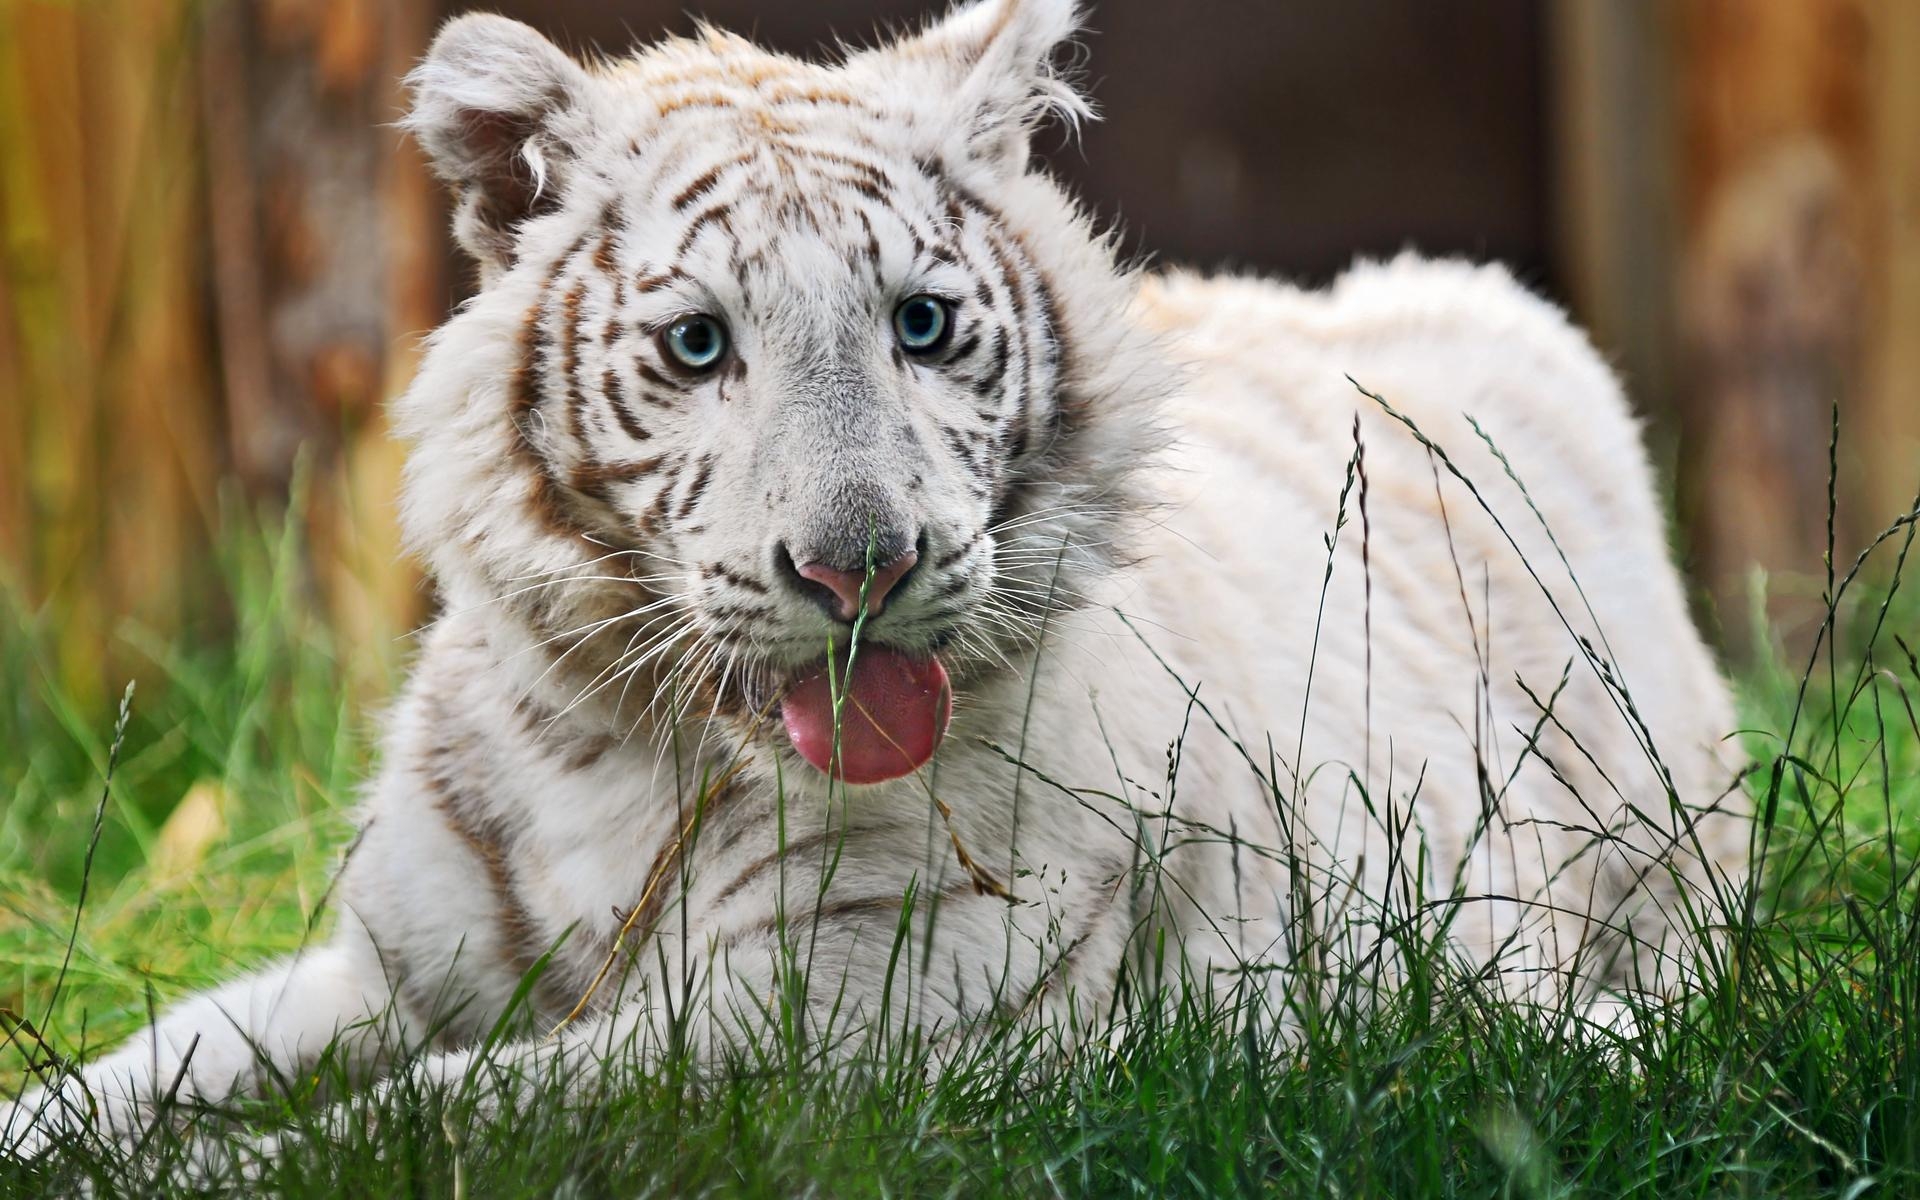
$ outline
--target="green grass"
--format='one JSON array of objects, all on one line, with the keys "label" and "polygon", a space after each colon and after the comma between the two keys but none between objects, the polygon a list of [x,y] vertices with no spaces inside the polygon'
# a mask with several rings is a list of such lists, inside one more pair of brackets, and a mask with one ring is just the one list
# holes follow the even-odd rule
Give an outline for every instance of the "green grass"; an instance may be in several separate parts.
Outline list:
[{"label": "green grass", "polygon": [[[338,849],[349,835],[352,795],[367,766],[364,719],[347,711],[341,665],[324,626],[301,598],[300,549],[287,525],[264,526],[229,512],[229,535],[220,562],[230,611],[209,617],[222,634],[194,631],[171,643],[135,626],[123,630],[119,655],[139,681],[110,788],[103,787],[115,714],[85,710],[58,686],[52,655],[59,605],[28,613],[11,593],[0,593],[0,747],[0,794],[9,797],[0,824],[0,1013],[46,1023],[55,980],[67,969],[46,1033],[71,1045],[116,1040],[144,1020],[149,992],[165,1000],[299,942],[328,883]],[[180,802],[197,791],[197,808],[221,817],[219,836],[181,837]],[[76,900],[90,858],[89,896],[69,955]],[[0,1080],[18,1081],[22,1056],[0,1051]]]},{"label": "green grass", "polygon": [[[1301,1032],[1285,1041],[1247,1004],[1143,1009],[1103,1038],[1061,1056],[1042,1038],[991,1029],[938,1069],[922,1047],[897,1046],[830,1069],[807,1046],[777,1040],[714,1076],[670,1060],[579,1097],[541,1079],[528,1100],[489,1120],[470,1121],[460,1098],[397,1090],[351,1100],[352,1128],[322,1127],[327,1072],[233,1115],[241,1128],[304,1132],[257,1189],[290,1195],[789,1195],[1896,1196],[1920,1192],[1920,671],[1913,585],[1897,587],[1912,524],[1897,527],[1837,602],[1835,628],[1811,661],[1767,646],[1739,682],[1768,867],[1752,921],[1737,926],[1697,994],[1643,1017],[1644,1033],[1617,1045],[1576,1031],[1571,1020],[1522,1014],[1415,943],[1400,946],[1410,982],[1384,995],[1347,977],[1304,1012]],[[0,795],[0,1004],[64,1056],[117,1041],[161,1003],[325,931],[322,898],[344,843],[373,718],[345,704],[339,653],[301,595],[298,547],[286,533],[238,521],[222,563],[231,598],[230,633],[162,643],[129,629],[123,649],[145,664],[110,787],[104,788],[114,714],[81,710],[51,682],[45,628],[58,615],[8,607],[0,647]],[[81,1146],[36,1169],[0,1161],[0,1194],[136,1194],[194,1143],[163,1128],[138,1156]],[[224,797],[227,832],[203,845],[168,819],[186,795]],[[0,1056],[0,1083],[17,1090],[27,1068],[18,1037]],[[218,1139],[236,1125],[206,1113],[200,1135]],[[68,954],[83,878],[88,892]]]}]

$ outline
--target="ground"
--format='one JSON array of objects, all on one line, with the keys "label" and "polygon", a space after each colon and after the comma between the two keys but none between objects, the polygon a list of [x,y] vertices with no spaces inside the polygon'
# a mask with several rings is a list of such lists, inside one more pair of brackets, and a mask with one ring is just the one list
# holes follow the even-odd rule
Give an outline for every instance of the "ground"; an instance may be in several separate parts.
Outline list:
[{"label": "ground", "polygon": [[[354,1102],[349,1130],[322,1130],[326,1070],[244,1110],[199,1116],[203,1140],[289,1127],[308,1135],[265,1169],[264,1190],[290,1195],[868,1195],[1897,1196],[1920,1189],[1920,760],[1920,580],[1899,585],[1915,526],[1909,513],[1851,581],[1845,551],[1795,585],[1835,598],[1833,623],[1734,651],[1765,869],[1750,912],[1736,911],[1699,991],[1642,1017],[1625,1041],[1593,1036],[1567,1017],[1524,1015],[1407,946],[1408,982],[1378,995],[1359,972],[1303,1012],[1288,1036],[1240,1008],[1191,1005],[1141,1015],[1064,1057],[1039,1040],[990,1036],[936,1072],[922,1047],[896,1045],[835,1070],[786,1043],[703,1079],[674,1063],[569,1104],[549,1084],[516,1111],[473,1122],[458,1099],[399,1091]],[[49,652],[58,611],[6,599],[0,622],[0,937],[0,1010],[13,1044],[0,1047],[0,1088],[17,1091],[29,1065],[117,1042],[159,1004],[324,933],[327,884],[351,833],[348,815],[378,709],[351,704],[335,639],[305,600],[293,527],[234,512],[227,521],[216,626],[166,639],[128,628],[115,651],[140,680],[116,751],[114,704],[61,684]],[[162,1128],[136,1156],[78,1147],[47,1168],[0,1161],[0,1194],[139,1194],[189,1143]]]}]

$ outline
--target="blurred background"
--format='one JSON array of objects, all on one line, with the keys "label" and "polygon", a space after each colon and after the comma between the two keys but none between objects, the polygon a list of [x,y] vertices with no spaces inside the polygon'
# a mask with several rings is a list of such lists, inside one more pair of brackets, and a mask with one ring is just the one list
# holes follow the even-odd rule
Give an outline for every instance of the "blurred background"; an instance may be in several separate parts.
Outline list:
[{"label": "blurred background", "polygon": [[[1736,659],[1751,648],[1757,614],[1796,640],[1818,612],[1826,537],[1830,411],[1839,405],[1838,538],[1843,560],[1908,503],[1920,471],[1920,0],[1093,0],[1081,58],[1104,120],[1076,143],[1050,132],[1038,148],[1153,261],[1256,270],[1324,282],[1353,256],[1417,249],[1508,261],[1527,284],[1569,306],[1628,381],[1675,497],[1677,538],[1711,632]],[[123,631],[137,627],[148,644],[221,635],[237,608],[218,563],[234,514],[286,509],[301,534],[291,571],[351,652],[345,669],[377,694],[400,633],[428,615],[432,597],[397,551],[393,501],[401,455],[384,430],[381,402],[406,384],[424,334],[471,286],[445,235],[444,198],[392,124],[404,100],[396,82],[458,2],[426,0],[0,0],[0,587],[8,598],[5,638],[30,614],[68,695],[105,698],[147,667]],[[488,7],[528,20],[574,51],[610,51],[693,25],[688,8],[773,46],[806,53],[942,7],[880,0],[506,0]]]}]

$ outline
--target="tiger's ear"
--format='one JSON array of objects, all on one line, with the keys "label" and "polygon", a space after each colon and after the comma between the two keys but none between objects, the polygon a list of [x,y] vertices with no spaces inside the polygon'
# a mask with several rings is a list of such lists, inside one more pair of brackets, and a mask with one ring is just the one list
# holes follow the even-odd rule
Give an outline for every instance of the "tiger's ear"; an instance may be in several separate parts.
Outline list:
[{"label": "tiger's ear", "polygon": [[407,81],[414,103],[402,124],[415,136],[440,176],[456,191],[455,236],[487,272],[504,268],[511,261],[514,226],[554,205],[572,153],[557,123],[578,104],[591,81],[583,68],[534,29],[508,18],[474,13],[447,22]]},{"label": "tiger's ear", "polygon": [[858,62],[884,73],[888,96],[905,97],[918,122],[924,122],[942,143],[936,148],[946,159],[973,162],[999,175],[1020,174],[1027,166],[1029,136],[1047,117],[1058,116],[1073,126],[1094,115],[1091,106],[1053,67],[1056,50],[1079,29],[1077,0],[982,0],[958,9],[923,32],[861,56]]}]

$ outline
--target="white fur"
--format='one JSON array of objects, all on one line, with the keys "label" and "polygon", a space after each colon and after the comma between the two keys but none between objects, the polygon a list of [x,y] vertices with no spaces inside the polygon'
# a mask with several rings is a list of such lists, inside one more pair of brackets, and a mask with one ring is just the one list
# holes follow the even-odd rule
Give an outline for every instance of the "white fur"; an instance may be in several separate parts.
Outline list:
[{"label": "white fur", "polygon": [[[337,1034],[360,1074],[379,1075],[394,1045],[432,1037],[441,1049],[411,1069],[451,1080],[510,1000],[532,955],[563,938],[530,1003],[557,1035],[505,1049],[522,1063],[659,1038],[670,996],[697,1049],[752,1036],[777,982],[779,912],[814,976],[812,1018],[950,1030],[997,1007],[1066,1029],[1105,1011],[1129,956],[1164,931],[1194,977],[1228,988],[1246,965],[1301,968],[1309,939],[1346,954],[1372,945],[1397,887],[1417,884],[1465,957],[1509,972],[1515,999],[1551,999],[1582,952],[1580,989],[1681,983],[1691,935],[1675,881],[1740,880],[1746,846],[1721,738],[1733,725],[1725,689],[1688,618],[1639,435],[1616,381],[1563,315],[1494,268],[1407,258],[1356,267],[1324,293],[1254,279],[1130,278],[1050,180],[1025,168],[1025,131],[1047,110],[1079,106],[1045,64],[1073,17],[1061,0],[1002,0],[832,68],[776,58],[717,32],[598,68],[577,68],[524,28],[492,18],[453,22],[417,76],[414,126],[462,194],[461,236],[487,267],[486,289],[441,330],[397,417],[413,447],[403,511],[447,605],[388,724],[331,946],[174,1007],[151,1030],[62,1085],[93,1092],[112,1131],[133,1129],[158,1092],[211,1100],[303,1068]],[[970,608],[945,650],[958,687],[955,721],[934,767],[889,785],[833,789],[736,700],[814,655],[834,628],[816,607],[777,586],[731,592],[704,564],[765,564],[774,539],[861,537],[874,514],[924,533]],[[983,286],[965,320],[1026,350],[984,402],[939,369],[889,362],[885,306],[914,288]],[[644,440],[622,432],[614,404],[654,352],[637,329],[690,309],[727,312],[746,374],[693,385],[650,411]],[[793,138],[819,152],[791,174],[698,187],[704,171],[767,138]],[[784,202],[832,191],[835,155],[885,164],[894,221],[851,192],[804,215]],[[913,649],[939,644],[927,574],[862,635]],[[1409,416],[1472,479],[1506,533],[1438,460],[1354,382]],[[44,1094],[23,1099],[10,1135],[28,1153],[62,1123]],[[973,420],[998,457],[971,474],[935,432]],[[1463,418],[1470,413],[1506,454],[1584,587],[1583,599],[1519,489]],[[524,164],[554,193],[515,224],[488,223],[493,199],[526,200]],[[1649,729],[1681,806],[1701,820],[1698,852],[1638,738]],[[591,986],[636,905],[652,918],[625,936],[633,967]],[[1366,483],[1353,482],[1321,597],[1357,419]],[[902,962],[890,968],[900,899],[912,887],[920,898]],[[676,248],[707,203],[732,205],[727,224]],[[1307,972],[1264,975],[1276,998],[1315,986]],[[912,243],[947,230],[955,244],[930,266]],[[1388,810],[1414,819],[1395,872]],[[609,463],[630,474],[588,496],[576,486]],[[651,291],[621,283],[672,266],[685,276]],[[758,606],[746,625],[716,616],[722,603]],[[742,639],[724,656],[701,649],[728,627]],[[562,519],[536,519],[538,495],[558,496]],[[1525,696],[1555,693],[1553,724]],[[506,127],[524,144],[473,143]]]}]

